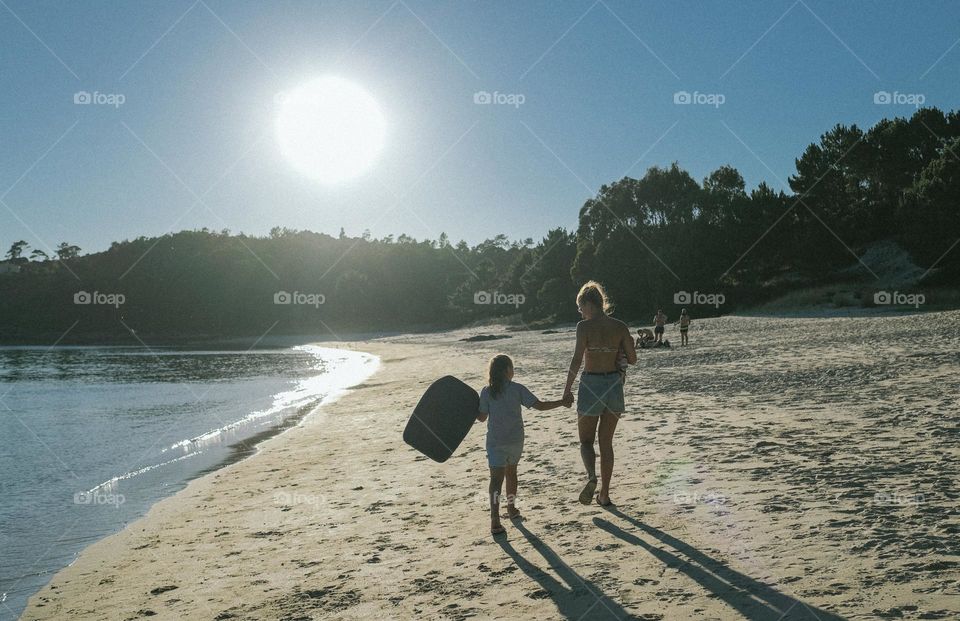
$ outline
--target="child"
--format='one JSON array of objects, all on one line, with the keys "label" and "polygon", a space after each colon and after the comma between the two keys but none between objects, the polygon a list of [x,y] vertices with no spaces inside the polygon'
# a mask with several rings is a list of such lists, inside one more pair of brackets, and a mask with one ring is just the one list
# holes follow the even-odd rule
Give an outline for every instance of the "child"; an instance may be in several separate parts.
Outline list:
[{"label": "child", "polygon": [[490,472],[489,488],[491,517],[491,533],[495,535],[506,531],[500,523],[499,505],[502,483],[506,477],[508,517],[518,520],[521,516],[515,505],[518,484],[517,475],[517,465],[523,450],[524,434],[521,406],[543,411],[563,406],[570,407],[571,403],[561,401],[540,401],[524,385],[513,382],[514,370],[512,360],[501,353],[490,360],[488,372],[488,385],[481,390],[477,421],[484,422],[489,418],[486,440],[486,447]]},{"label": "child", "polygon": [[685,308],[682,308],[679,320],[679,329],[681,337],[681,346],[684,346],[688,344],[688,331],[690,323],[690,318]]}]

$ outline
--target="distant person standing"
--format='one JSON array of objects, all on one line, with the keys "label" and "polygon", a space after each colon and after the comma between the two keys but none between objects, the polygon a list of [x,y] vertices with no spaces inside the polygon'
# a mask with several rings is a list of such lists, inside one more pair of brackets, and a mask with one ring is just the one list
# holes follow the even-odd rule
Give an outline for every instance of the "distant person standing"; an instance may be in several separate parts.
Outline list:
[{"label": "distant person standing", "polygon": [[680,317],[678,321],[681,338],[681,346],[684,346],[688,344],[688,331],[690,323],[690,318],[685,307],[681,311]]},{"label": "distant person standing", "polygon": [[662,343],[665,329],[665,325],[667,321],[667,316],[663,313],[662,309],[658,309],[657,313],[654,318],[654,328],[655,342]]}]

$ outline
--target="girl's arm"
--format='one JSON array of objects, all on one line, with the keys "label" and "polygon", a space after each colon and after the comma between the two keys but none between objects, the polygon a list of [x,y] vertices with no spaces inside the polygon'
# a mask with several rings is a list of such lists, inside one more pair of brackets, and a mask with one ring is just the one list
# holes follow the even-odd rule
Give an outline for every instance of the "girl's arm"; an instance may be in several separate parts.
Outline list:
[{"label": "girl's arm", "polygon": [[546,401],[538,401],[533,404],[532,408],[541,411],[549,410],[557,408],[565,405],[564,400]]},{"label": "girl's arm", "polygon": [[477,421],[481,422],[485,422],[488,418],[488,414],[483,412],[478,412],[476,418]]}]

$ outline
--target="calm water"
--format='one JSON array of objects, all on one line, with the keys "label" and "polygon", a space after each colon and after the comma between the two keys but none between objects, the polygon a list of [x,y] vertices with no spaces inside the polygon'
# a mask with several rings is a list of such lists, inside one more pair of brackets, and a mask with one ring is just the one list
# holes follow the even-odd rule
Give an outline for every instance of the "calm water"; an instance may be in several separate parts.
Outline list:
[{"label": "calm water", "polygon": [[146,512],[153,503],[180,490],[192,478],[252,452],[251,440],[282,428],[374,373],[379,360],[367,354],[312,346],[245,351],[193,351],[173,349],[66,347],[54,348],[0,347],[0,512],[0,619],[14,619],[23,609],[28,598],[91,542],[117,531]]}]

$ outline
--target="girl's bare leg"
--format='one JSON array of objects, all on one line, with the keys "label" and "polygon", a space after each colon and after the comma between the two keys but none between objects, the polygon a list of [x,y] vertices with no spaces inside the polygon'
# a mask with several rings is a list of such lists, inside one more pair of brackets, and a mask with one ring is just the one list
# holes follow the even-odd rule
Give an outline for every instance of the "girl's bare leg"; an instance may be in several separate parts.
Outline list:
[{"label": "girl's bare leg", "polygon": [[517,464],[506,465],[505,472],[507,509],[508,515],[512,518],[518,516],[520,512],[516,508],[515,504],[518,487],[518,477]]},{"label": "girl's bare leg", "polygon": [[491,530],[494,531],[502,532],[502,526],[500,522],[499,512],[500,508],[500,499],[503,481],[505,476],[505,467],[490,467],[490,475],[489,494],[490,502]]}]

